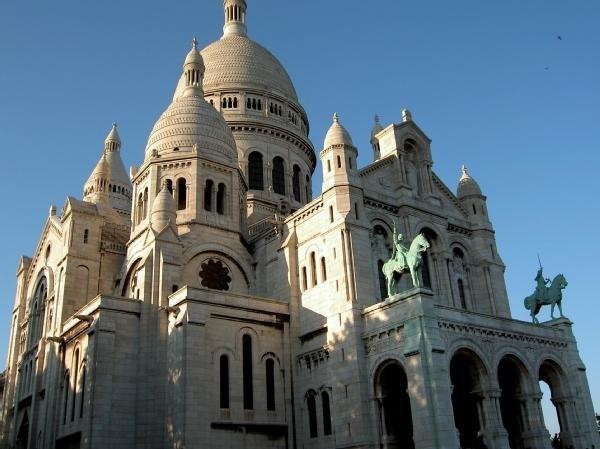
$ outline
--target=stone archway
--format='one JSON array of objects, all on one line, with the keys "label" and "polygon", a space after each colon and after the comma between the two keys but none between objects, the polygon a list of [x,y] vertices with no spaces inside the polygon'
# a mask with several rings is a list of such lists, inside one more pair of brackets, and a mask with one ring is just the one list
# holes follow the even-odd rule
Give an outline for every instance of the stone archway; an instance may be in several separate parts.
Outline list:
[{"label": "stone archway", "polygon": [[482,378],[486,375],[484,365],[475,354],[467,350],[458,350],[452,358],[450,365],[450,375],[452,386],[452,402],[455,425],[459,434],[460,448],[471,448],[476,447],[477,438],[482,434],[485,426],[485,416],[482,401]]},{"label": "stone archway", "polygon": [[380,447],[387,449],[414,449],[412,413],[408,391],[408,381],[405,371],[397,361],[388,361],[381,365],[375,377],[375,392],[379,410],[379,425]]},{"label": "stone archway", "polygon": [[505,429],[508,434],[508,441],[511,449],[525,449],[525,437],[524,433],[530,430],[531,424],[526,400],[528,396],[525,388],[527,377],[527,372],[522,363],[515,357],[507,355],[500,360],[497,371],[498,375],[498,383],[501,390],[500,401],[500,407],[502,422]]},{"label": "stone archway", "polygon": [[539,382],[544,383],[549,387],[551,395],[551,401],[554,406],[560,430],[558,438],[563,447],[568,447],[574,444],[572,436],[571,421],[569,417],[570,407],[570,403],[568,399],[569,395],[565,387],[565,383],[563,379],[563,371],[556,363],[551,360],[544,360],[540,366],[538,374]]}]

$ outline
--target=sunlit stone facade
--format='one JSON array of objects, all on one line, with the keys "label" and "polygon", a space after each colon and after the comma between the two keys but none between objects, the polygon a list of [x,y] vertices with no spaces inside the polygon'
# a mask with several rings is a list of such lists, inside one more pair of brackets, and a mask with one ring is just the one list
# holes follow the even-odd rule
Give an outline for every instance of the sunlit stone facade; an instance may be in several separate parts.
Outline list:
[{"label": "sunlit stone facade", "polygon": [[[372,149],[358,149],[336,114],[319,153],[323,169],[322,194],[313,197],[311,180],[318,158],[308,137],[310,123],[287,73],[274,56],[246,36],[246,1],[226,0],[224,36],[200,52],[195,41],[186,57],[173,100],[155,124],[137,166],[126,176],[120,156],[121,142],[115,125],[108,135],[101,158],[84,187],[83,201],[69,197],[60,213],[52,206],[34,255],[19,261],[2,406],[2,436],[9,447],[26,448],[412,448],[468,448],[482,437],[490,449],[550,448],[540,406],[540,380],[549,383],[560,421],[562,442],[578,449],[600,447],[585,370],[567,318],[536,325],[512,319],[504,281],[504,270],[481,188],[464,168],[456,193],[435,176],[429,139],[405,109],[399,122],[383,127],[377,119],[371,138]],[[390,256],[394,228],[409,241],[422,232],[430,244],[419,275],[423,287],[414,289],[407,273],[399,279],[400,293],[389,298],[380,267]],[[358,151],[373,152],[373,162],[363,168],[357,165]]]}]

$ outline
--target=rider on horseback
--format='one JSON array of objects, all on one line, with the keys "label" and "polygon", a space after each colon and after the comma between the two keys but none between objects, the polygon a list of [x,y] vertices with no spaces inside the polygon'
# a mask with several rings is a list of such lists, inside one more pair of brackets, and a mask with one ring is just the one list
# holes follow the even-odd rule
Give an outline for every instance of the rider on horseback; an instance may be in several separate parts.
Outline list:
[{"label": "rider on horseback", "polygon": [[535,294],[540,301],[543,300],[546,295],[547,289],[547,284],[550,283],[550,279],[543,277],[543,269],[540,265],[540,267],[535,278],[535,280],[537,283]]},{"label": "rider on horseback", "polygon": [[396,228],[394,223],[393,234],[393,242],[394,244],[392,254],[392,259],[395,259],[402,266],[407,266],[406,255],[408,251],[407,247],[404,243],[404,238],[402,233],[396,234]]}]

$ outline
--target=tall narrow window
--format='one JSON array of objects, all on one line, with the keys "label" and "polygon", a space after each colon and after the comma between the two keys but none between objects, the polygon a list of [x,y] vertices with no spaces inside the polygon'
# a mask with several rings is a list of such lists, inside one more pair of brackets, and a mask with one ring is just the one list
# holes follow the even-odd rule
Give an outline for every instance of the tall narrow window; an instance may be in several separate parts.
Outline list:
[{"label": "tall narrow window", "polygon": [[302,290],[305,291],[307,290],[308,286],[307,274],[307,270],[305,266],[303,267],[302,268]]},{"label": "tall narrow window", "polygon": [[275,396],[274,373],[274,360],[269,358],[266,362],[266,382],[267,410],[271,411],[275,411]]},{"label": "tall narrow window", "polygon": [[263,157],[261,153],[257,152],[252,152],[249,156],[249,165],[248,169],[249,179],[249,188],[256,190],[264,190],[263,171]]},{"label": "tall narrow window", "polygon": [[69,395],[71,389],[70,386],[70,376],[68,370],[67,373],[64,379],[64,394],[63,415],[63,424],[66,424],[68,411]]},{"label": "tall narrow window", "polygon": [[337,167],[340,168],[341,168],[341,158],[338,154],[337,159]]},{"label": "tall narrow window", "polygon": [[166,182],[167,188],[172,195],[173,192],[173,181],[171,179],[167,179]]},{"label": "tall narrow window", "polygon": [[272,177],[273,181],[273,191],[277,194],[285,195],[285,181],[284,162],[281,157],[278,156],[273,159]]},{"label": "tall narrow window", "polygon": [[307,203],[311,200],[310,195],[310,179],[309,175],[306,175],[305,178],[305,199]]},{"label": "tall narrow window", "polygon": [[354,207],[355,215],[356,220],[359,220],[359,214],[358,203],[354,203]]},{"label": "tall narrow window", "polygon": [[383,271],[383,267],[384,263],[382,260],[378,260],[377,266],[378,270],[378,278],[379,282],[380,298],[384,299],[388,297],[387,288],[387,283],[385,275]]},{"label": "tall narrow window", "polygon": [[301,193],[300,182],[300,168],[298,165],[294,165],[293,168],[293,179],[292,177],[293,191],[294,199],[299,202],[301,201],[301,196],[300,191]]},{"label": "tall narrow window", "polygon": [[218,186],[217,193],[217,202],[216,209],[218,214],[223,215],[225,210],[225,184],[221,182]]},{"label": "tall narrow window", "polygon": [[227,355],[221,355],[220,360],[220,408],[225,409],[229,409],[229,361]]},{"label": "tall narrow window", "polygon": [[334,213],[333,206],[330,206],[329,209],[329,218],[331,223],[333,223],[334,219]]},{"label": "tall narrow window", "polygon": [[187,205],[187,193],[186,178],[179,178],[177,181],[177,210],[182,210],[186,209]]},{"label": "tall narrow window", "polygon": [[148,188],[146,187],[144,191],[143,202],[143,218],[144,220],[147,216],[148,210],[148,200],[149,202],[148,193]]},{"label": "tall narrow window", "polygon": [[321,260],[321,276],[322,282],[326,281],[327,279],[326,262],[325,257],[322,257]]},{"label": "tall narrow window", "polygon": [[89,239],[89,230],[87,229],[84,230],[83,243],[86,244],[87,244]]},{"label": "tall narrow window", "polygon": [[143,195],[141,192],[138,197],[137,208],[137,224],[138,224],[142,221],[143,217]]},{"label": "tall narrow window", "polygon": [[253,410],[253,396],[252,359],[252,343],[250,335],[246,334],[242,337],[243,354],[243,401],[245,410]]},{"label": "tall narrow window", "polygon": [[83,417],[85,400],[86,377],[86,372],[87,370],[86,365],[83,365],[81,373],[81,393],[80,404],[79,417],[81,418]]},{"label": "tall narrow window", "polygon": [[307,404],[309,423],[309,432],[310,438],[315,438],[318,436],[317,425],[316,402],[314,393],[309,393],[307,399]]},{"label": "tall narrow window", "polygon": [[457,284],[461,306],[463,309],[467,309],[464,286],[462,279],[457,279]]},{"label": "tall narrow window", "polygon": [[323,415],[323,425],[324,435],[331,435],[332,432],[331,419],[330,400],[328,392],[324,391],[321,394],[322,409]]},{"label": "tall narrow window", "polygon": [[316,286],[317,284],[317,276],[316,259],[315,252],[311,252],[310,257],[310,263],[312,286]]},{"label": "tall narrow window", "polygon": [[79,349],[77,349],[74,354],[73,377],[72,379],[73,383],[72,401],[71,410],[71,415],[70,420],[74,422],[76,408],[77,388],[78,379],[79,359]]},{"label": "tall narrow window", "polygon": [[206,181],[204,192],[204,208],[207,212],[212,210],[212,195],[214,182],[210,179]]}]

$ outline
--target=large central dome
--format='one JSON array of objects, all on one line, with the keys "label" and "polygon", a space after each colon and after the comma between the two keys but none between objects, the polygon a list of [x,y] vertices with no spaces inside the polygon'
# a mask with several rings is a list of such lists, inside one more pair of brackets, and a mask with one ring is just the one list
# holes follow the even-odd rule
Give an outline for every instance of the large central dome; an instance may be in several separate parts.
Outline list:
[{"label": "large central dome", "polygon": [[204,83],[204,89],[206,93],[216,90],[245,88],[271,92],[282,96],[297,103],[297,95],[289,75],[278,60],[265,48],[243,35],[230,34],[211,44],[201,51],[206,68]]}]

